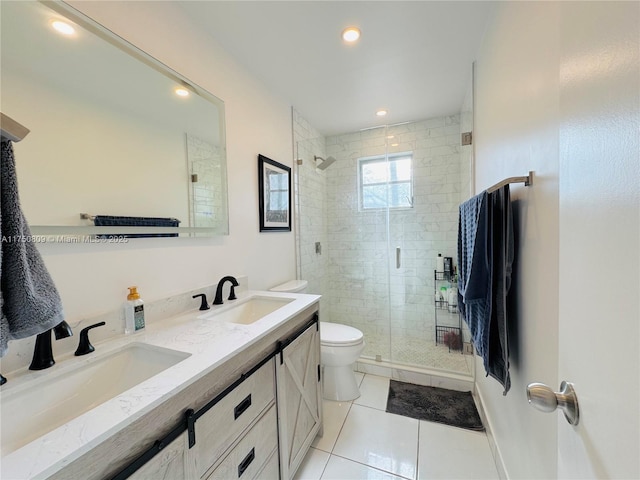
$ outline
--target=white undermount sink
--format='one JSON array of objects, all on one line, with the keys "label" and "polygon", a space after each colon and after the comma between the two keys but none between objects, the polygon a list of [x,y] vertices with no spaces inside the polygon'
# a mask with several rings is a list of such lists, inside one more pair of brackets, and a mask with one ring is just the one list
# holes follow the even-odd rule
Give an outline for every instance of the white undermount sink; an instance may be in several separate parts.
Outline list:
[{"label": "white undermount sink", "polygon": [[93,357],[73,368],[68,367],[44,376],[31,380],[26,385],[17,385],[15,389],[0,390],[0,413],[1,455],[4,456],[124,392],[189,357],[187,353],[141,343],[131,343],[121,348],[103,355],[96,352]]},{"label": "white undermount sink", "polygon": [[215,311],[205,314],[200,318],[212,319],[231,323],[247,325],[255,323],[263,318],[295,300],[295,298],[261,296],[253,296],[245,299],[233,301],[229,301],[229,307],[219,311]]}]

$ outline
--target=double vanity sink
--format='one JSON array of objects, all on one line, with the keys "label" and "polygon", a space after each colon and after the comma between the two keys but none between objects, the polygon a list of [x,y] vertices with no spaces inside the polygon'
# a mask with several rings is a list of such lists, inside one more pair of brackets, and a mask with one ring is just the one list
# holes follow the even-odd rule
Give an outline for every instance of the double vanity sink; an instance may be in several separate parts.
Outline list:
[{"label": "double vanity sink", "polygon": [[318,296],[264,292],[248,292],[238,299],[204,312],[191,311],[169,319],[149,324],[145,331],[96,345],[96,352],[86,356],[62,359],[52,368],[39,372],[28,372],[13,378],[0,390],[1,408],[1,432],[2,478],[46,478],[123,428],[130,424],[233,357],[317,302]]},{"label": "double vanity sink", "polygon": [[67,423],[75,418],[112,399],[190,356],[188,353],[136,342],[124,346],[106,354],[97,354],[87,362],[63,362],[62,368],[41,379],[36,379],[22,384],[2,395],[1,420],[2,456],[7,454]]}]

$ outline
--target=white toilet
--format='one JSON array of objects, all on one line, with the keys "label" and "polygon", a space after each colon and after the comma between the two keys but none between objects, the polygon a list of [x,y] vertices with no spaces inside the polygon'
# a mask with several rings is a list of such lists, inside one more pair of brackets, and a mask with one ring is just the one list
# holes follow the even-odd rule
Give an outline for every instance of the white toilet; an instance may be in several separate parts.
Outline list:
[{"label": "white toilet", "polygon": [[[357,329],[346,325],[324,322],[320,322],[321,354],[321,361],[323,368],[323,387],[325,399],[337,401],[350,401],[359,397],[360,393],[353,369],[353,364],[357,361],[365,346],[363,333]],[[272,291],[298,293],[304,293],[308,282],[304,280],[294,280],[270,289]]]}]

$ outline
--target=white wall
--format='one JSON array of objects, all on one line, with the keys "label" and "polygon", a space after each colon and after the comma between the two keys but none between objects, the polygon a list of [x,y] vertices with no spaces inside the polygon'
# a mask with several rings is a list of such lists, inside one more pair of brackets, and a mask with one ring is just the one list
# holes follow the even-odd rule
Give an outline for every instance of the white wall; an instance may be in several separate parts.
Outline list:
[{"label": "white wall", "polygon": [[[482,377],[482,364],[477,362],[477,388],[489,417],[491,429],[509,478],[638,478],[640,437],[638,336],[640,308],[639,217],[640,178],[638,141],[640,57],[638,48],[640,8],[637,2],[501,2],[478,55],[475,122],[477,192],[505,177],[536,171],[532,188],[518,186],[512,192],[520,237],[515,280],[518,311],[512,331],[511,392],[504,398],[496,381]],[[561,414],[543,414],[527,406],[525,385],[538,380],[557,390],[562,379],[575,383],[580,409],[580,425],[571,427]],[[602,295],[602,287],[612,276],[616,296]]]},{"label": "white wall", "polygon": [[481,191],[506,177],[526,175],[529,170],[535,171],[534,187],[514,186],[511,191],[516,227],[519,237],[513,282],[517,303],[517,314],[510,333],[510,357],[511,391],[504,397],[502,388],[493,378],[485,378],[482,360],[476,359],[477,390],[482,399],[509,478],[556,478],[557,419],[555,415],[544,415],[528,406],[525,386],[532,381],[540,381],[554,387],[559,385],[557,369],[558,362],[559,214],[558,172],[559,168],[558,98],[559,94],[559,4],[554,2],[506,2],[500,4],[477,57],[474,134],[476,161],[476,192]]},{"label": "white wall", "polygon": [[[126,296],[126,286],[137,284],[144,299],[152,300],[217,282],[224,274],[249,275],[250,288],[263,289],[295,277],[294,233],[259,233],[257,179],[257,155],[261,153],[287,165],[292,164],[291,114],[289,104],[273,95],[217,45],[215,41],[188,21],[173,2],[94,2],[72,1],[72,5],[164,63],[222,99],[226,109],[230,229],[230,236],[206,239],[136,239],[125,245],[86,245],[44,244],[40,248],[48,268],[61,294],[67,318],[72,325],[80,320],[119,308]],[[29,339],[22,341],[23,347],[10,342],[8,356],[29,351]],[[28,364],[30,358],[23,358],[23,364]]]}]

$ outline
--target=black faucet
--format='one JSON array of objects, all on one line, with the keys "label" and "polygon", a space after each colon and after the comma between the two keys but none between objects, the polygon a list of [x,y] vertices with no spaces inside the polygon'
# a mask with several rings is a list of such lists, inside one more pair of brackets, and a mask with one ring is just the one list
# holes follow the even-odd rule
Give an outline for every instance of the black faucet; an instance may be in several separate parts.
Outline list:
[{"label": "black faucet", "polygon": [[69,337],[73,335],[71,328],[65,321],[63,321],[53,328],[48,330],[41,334],[37,335],[32,362],[28,369],[33,370],[41,370],[49,368],[55,364],[52,351],[51,334],[51,330],[53,330],[55,335],[56,340]]},{"label": "black faucet", "polygon": [[91,343],[90,343],[88,334],[89,330],[98,327],[103,326],[106,324],[104,321],[99,323],[88,326],[82,329],[80,333],[80,338],[78,346],[74,354],[75,356],[79,356],[88,354],[94,351],[95,349]]},{"label": "black faucet", "polygon": [[223,304],[222,295],[223,287],[226,282],[230,281],[232,285],[231,288],[230,295],[227,300],[235,300],[236,298],[234,288],[240,285],[238,282],[233,276],[225,276],[219,281],[217,286],[215,298],[213,302],[214,305],[219,305]]}]

